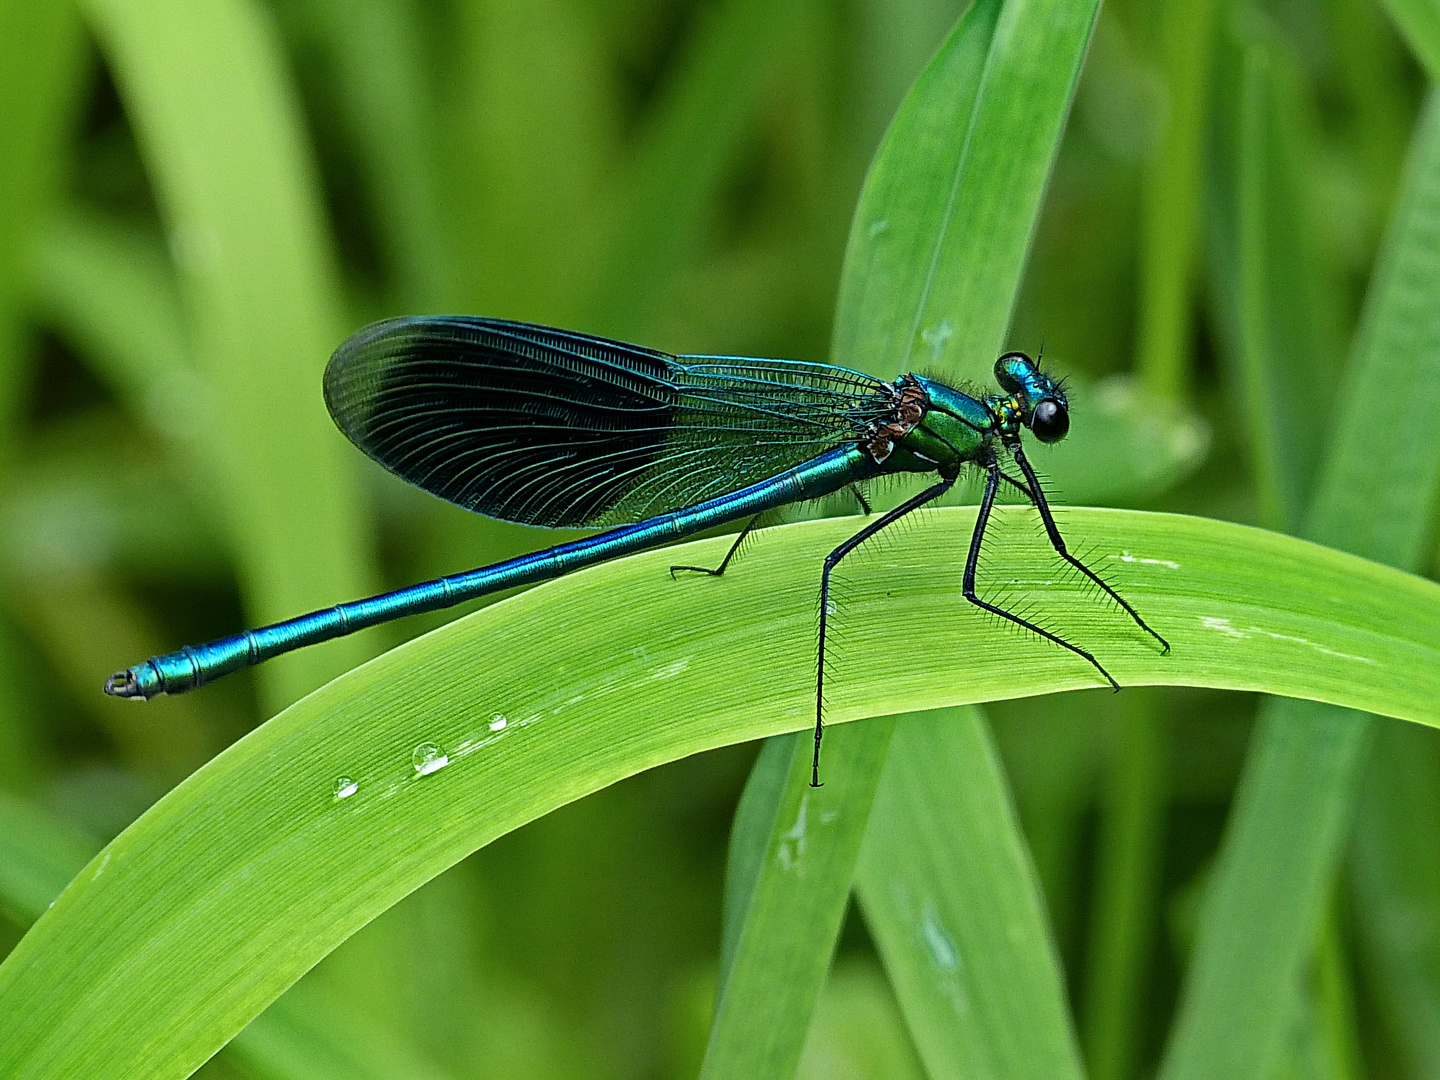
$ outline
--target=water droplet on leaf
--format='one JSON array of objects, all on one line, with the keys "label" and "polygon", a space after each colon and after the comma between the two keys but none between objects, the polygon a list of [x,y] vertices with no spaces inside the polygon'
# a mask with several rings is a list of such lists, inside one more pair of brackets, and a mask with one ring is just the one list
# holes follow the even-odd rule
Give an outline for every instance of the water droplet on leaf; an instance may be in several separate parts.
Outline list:
[{"label": "water droplet on leaf", "polygon": [[449,763],[449,758],[440,748],[433,743],[425,742],[417,746],[412,753],[412,764],[418,775],[425,776],[445,768]]}]

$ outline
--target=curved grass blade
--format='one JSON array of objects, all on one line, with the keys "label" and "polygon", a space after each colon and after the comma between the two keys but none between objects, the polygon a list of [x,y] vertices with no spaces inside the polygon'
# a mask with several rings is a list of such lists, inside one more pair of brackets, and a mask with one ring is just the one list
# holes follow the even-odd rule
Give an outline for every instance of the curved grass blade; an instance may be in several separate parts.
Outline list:
[{"label": "curved grass blade", "polygon": [[[362,1053],[355,1046],[358,1032],[333,1015],[318,993],[305,994],[305,1008],[291,1006],[291,994],[281,999],[250,1023],[222,1053],[245,1063],[247,1074],[259,1080],[328,1080],[340,1076],[355,1080],[420,1074],[419,1062],[374,1061],[373,1047]],[[13,796],[0,792],[0,909],[22,925],[32,923],[94,855],[100,845],[49,814]],[[439,1073],[430,1065],[424,1074],[439,1080]]]},{"label": "curved grass blade", "polygon": [[[494,604],[353,670],[302,700],[204,765],[108,846],[0,966],[0,1075],[185,1076],[338,943],[414,888],[496,837],[625,776],[708,748],[809,727],[812,711],[814,577],[823,554],[854,530],[854,521],[825,519],[763,532],[741,574],[687,584],[668,581],[677,553],[701,565],[721,555],[725,537],[615,561]],[[1067,525],[1097,549],[1096,561],[1175,646],[1163,657],[1077,584],[1058,579],[1048,545],[1007,543],[992,564],[1017,599],[1039,595],[1068,629],[1095,645],[1121,683],[1203,685],[1294,694],[1440,725],[1440,585],[1292,538],[1207,519],[1076,508]],[[1091,686],[1092,672],[1034,641],[1000,636],[960,598],[960,577],[974,511],[941,509],[858,565],[837,610],[847,629],[830,708],[835,721]],[[997,527],[1033,537],[1033,528],[1007,509]]]}]

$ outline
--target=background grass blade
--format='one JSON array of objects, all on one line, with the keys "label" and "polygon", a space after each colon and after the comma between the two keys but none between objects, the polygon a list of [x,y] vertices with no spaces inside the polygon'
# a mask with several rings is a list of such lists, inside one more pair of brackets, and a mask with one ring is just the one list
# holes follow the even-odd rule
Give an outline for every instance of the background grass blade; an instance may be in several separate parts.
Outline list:
[{"label": "background grass blade", "polygon": [[1385,6],[1393,19],[1400,28],[1431,80],[1440,80],[1440,6],[1432,0],[1386,0]]},{"label": "background grass blade", "polygon": [[[244,0],[208,0],[179,9],[161,2],[125,3],[97,0],[86,9],[125,96],[162,201],[187,303],[199,367],[224,405],[212,417],[220,444],[229,529],[252,622],[266,622],[364,592],[373,581],[365,555],[355,479],[314,388],[329,352],[342,335],[335,272],[318,202],[313,172],[271,28],[261,11]],[[258,674],[266,702],[277,708],[365,654],[364,642],[347,640],[294,657]],[[226,55],[224,65],[203,58]]]},{"label": "background grass blade", "polygon": [[1217,0],[1182,0],[1159,11],[1166,96],[1165,122],[1160,147],[1145,177],[1140,258],[1140,318],[1135,368],[1147,389],[1158,399],[1181,400],[1187,389],[1192,326],[1192,293],[1195,285],[1205,141]]},{"label": "background grass blade", "polygon": [[665,306],[662,284],[699,240],[705,217],[723,179],[723,168],[785,42],[793,32],[803,6],[796,0],[730,0],[702,13],[703,27],[690,40],[674,75],[639,136],[632,164],[635,181],[619,213],[615,241],[605,249],[596,290],[580,320],[600,332],[632,336],[645,333]]},{"label": "background grass blade", "polygon": [[23,925],[28,925],[40,916],[80,868],[92,858],[100,846],[92,839],[81,835],[73,828],[11,795],[0,797],[0,871],[0,907]]},{"label": "background grass blade", "polygon": [[1165,822],[1163,815],[1169,781],[1166,765],[1170,728],[1163,704],[1152,691],[1131,690],[1117,698],[1111,734],[1109,770],[1101,800],[1089,949],[1085,973],[1082,1035],[1088,1074],[1094,1080],[1119,1080],[1134,1074],[1140,1053],[1139,1019],[1154,943],[1152,939],[1162,858]]},{"label": "background grass blade", "polygon": [[[1142,1027],[1155,943],[1170,779],[1167,760],[1172,723],[1165,701],[1158,695],[1134,691],[1112,711],[1096,838],[1095,871],[1082,984],[1081,1036],[1090,1080],[1126,1080],[1134,1074],[1142,1051]],[[1164,87],[1164,110],[1159,144],[1142,175],[1136,337],[1133,369],[1149,400],[1134,401],[1131,416],[1169,417],[1181,410],[1194,387],[1194,299],[1197,289],[1211,89],[1217,37],[1215,0],[1178,0],[1159,9],[1155,39]],[[1053,879],[1047,894],[1056,910],[1066,911]],[[1084,755],[1069,755],[1074,771],[1084,769]],[[1157,455],[1141,454],[1135,460],[1159,460]],[[1061,480],[1060,491],[1074,491]]]},{"label": "background grass blade", "polygon": [[[735,821],[727,870],[727,902],[718,1004],[702,1074],[710,1077],[791,1076],[800,1057],[812,1010],[828,968],[894,723],[888,718],[836,733],[842,750],[825,754],[826,789],[812,790],[805,760],[809,753],[802,735],[773,737],[757,762]],[[942,232],[947,209],[938,199],[962,174],[968,128],[1001,5],[982,1],[962,17],[906,95],[871,166],[852,226],[842,289],[860,299],[842,300],[831,352],[842,367],[876,363],[860,343],[881,340],[888,353],[903,355],[903,300],[919,301],[924,283],[897,254],[927,251]],[[808,874],[788,873],[812,803],[819,817],[833,819],[827,827],[811,827]],[[875,229],[861,226],[867,213],[896,219],[896,247],[872,245]],[[900,299],[900,325],[891,321]]]},{"label": "background grass blade", "polygon": [[[1202,917],[1196,951],[1162,1076],[1168,1080],[1266,1076],[1278,1061],[1304,965],[1312,954],[1345,833],[1369,722],[1353,714],[1298,702],[1272,702],[1265,708]],[[1352,363],[1337,395],[1342,407],[1305,523],[1306,534],[1404,566],[1419,566],[1433,515],[1440,470],[1440,432],[1430,420],[1440,408],[1440,338],[1431,300],[1440,290],[1440,113],[1433,95],[1416,132],[1399,205],[1370,292]],[[1377,445],[1369,429],[1370,402],[1399,384],[1407,387],[1407,416],[1397,416],[1389,438]],[[1374,476],[1386,475],[1388,484],[1377,488]]]},{"label": "background grass blade", "polygon": [[988,729],[977,709],[966,708],[911,715],[897,729],[858,868],[859,897],[928,1072],[934,1080],[979,1076],[1077,1078],[1083,1075],[1043,904]]},{"label": "background grass blade", "polygon": [[[0,1014],[8,1019],[0,1073],[182,1076],[199,1064],[318,959],[394,902],[468,853],[519,825],[637,771],[705,749],[809,726],[813,704],[813,567],[855,524],[825,519],[766,531],[739,576],[661,589],[676,549],[653,552],[562,579],[483,609],[344,675],[229,748],[160,801],[81,873],[0,967]],[[1075,585],[1054,580],[1053,554],[1043,542],[1008,544],[995,563],[1021,598],[1041,590],[1068,630],[1096,643],[1117,678],[1129,685],[1163,682],[1298,694],[1440,724],[1440,585],[1287,537],[1205,519],[1076,508],[1069,522],[1105,555],[1096,559],[1175,645],[1164,657]],[[921,529],[895,537],[876,572],[857,577],[839,607],[850,627],[830,699],[834,721],[1089,686],[1093,675],[1034,642],[999,638],[959,598],[959,571],[974,512],[959,508],[934,511]],[[421,777],[412,756],[428,742],[448,756],[447,767]],[[681,548],[697,563],[720,555],[724,537]],[[862,664],[859,657],[906,655],[904,667]],[[342,776],[358,785],[354,796],[335,798]],[[1007,512],[997,527],[1030,533]],[[524,648],[526,665],[494,664]]]},{"label": "background grass blade", "polygon": [[308,52],[304,66],[314,85],[335,95],[331,105],[359,162],[364,192],[373,205],[385,262],[387,294],[399,307],[419,314],[443,308],[452,276],[441,223],[436,165],[433,87],[427,72],[419,6],[410,0],[370,0],[364,3],[345,3],[334,0],[304,0],[279,6],[275,15],[289,25]]},{"label": "background grass blade", "polygon": [[[963,48],[943,49],[887,133],[853,221],[837,317],[836,354],[864,356],[875,369],[890,372],[929,367],[972,378],[990,378],[989,366],[1000,351],[1040,202],[1096,12],[1096,5],[1035,2],[1000,5],[981,0],[954,33],[993,22],[993,38],[974,33]],[[957,87],[949,94],[930,90],[930,82]],[[948,153],[933,150],[937,138]],[[964,143],[951,141],[964,129]],[[975,67],[983,71],[977,87]]]},{"label": "background grass blade", "polygon": [[1411,1075],[1424,1076],[1440,1072],[1440,943],[1440,866],[1431,855],[1440,836],[1440,747],[1431,732],[1382,721],[1376,724],[1356,806],[1355,834],[1350,855],[1351,899],[1370,985],[1375,989],[1379,1012]]},{"label": "background grass blade", "polygon": [[6,430],[6,450],[22,397],[24,374],[20,363],[23,307],[27,293],[25,256],[36,221],[49,211],[57,199],[64,164],[62,147],[72,125],[84,67],[82,31],[71,6],[18,2],[6,5],[0,18],[3,61],[0,88],[0,202],[7,209],[0,221],[0,412],[0,426]]},{"label": "background grass blade", "polygon": [[894,725],[887,717],[833,729],[825,739],[822,788],[810,788],[813,739],[806,730],[769,740],[748,784],[737,818],[726,882],[727,905],[716,1013],[701,1077],[793,1078],[848,900],[852,875]]},{"label": "background grass blade", "polygon": [[832,352],[837,364],[859,363],[886,376],[908,370],[915,321],[926,291],[927,276],[938,257],[937,248],[953,217],[955,192],[963,180],[967,149],[988,56],[1002,8],[1001,0],[978,0],[959,22],[917,80],[889,126],[872,163],[852,221],[838,300]]},{"label": "background grass blade", "polygon": [[[1316,219],[1307,170],[1319,154],[1296,61],[1267,38],[1263,30],[1249,34],[1243,45],[1236,182],[1238,329],[1237,356],[1262,518],[1270,527],[1295,529],[1301,520],[1327,433],[1325,423],[1332,404],[1328,389],[1333,386],[1343,350],[1338,320],[1345,302],[1337,281],[1327,280],[1327,264],[1316,244]],[[1294,390],[1300,385],[1314,388],[1300,396]]]},{"label": "background grass blade", "polygon": [[[31,327],[26,325],[27,281],[25,258],[36,222],[48,215],[58,198],[64,172],[67,141],[77,124],[84,72],[83,30],[72,6],[35,0],[0,6],[0,208],[0,336],[0,483],[9,483],[16,460],[23,414],[35,377]],[[41,752],[18,686],[0,686],[0,781],[25,786]],[[14,627],[0,622],[0,664],[18,664],[21,655]]]},{"label": "background grass blade", "polygon": [[[1043,4],[981,2],[965,14],[907,95],[873,162],[852,227],[832,352],[840,365],[879,367],[888,355],[910,370],[916,321],[937,310],[969,327],[987,327],[998,340],[1006,328],[1023,258],[1094,14],[1084,21]],[[772,796],[787,812],[770,816],[766,837],[745,836],[752,819],[740,818],[734,843],[745,849],[786,849],[794,843],[786,834],[793,807],[822,802],[840,825],[830,846],[815,861],[830,871],[753,901],[757,927],[766,915],[789,930],[763,932],[724,954],[720,1005],[705,1068],[710,1075],[755,1075],[761,1061],[773,1062],[774,1075],[790,1075],[800,1052],[799,1039],[830,954],[849,880],[889,733],[888,725],[853,734],[862,770],[868,764],[871,776],[855,774],[844,760],[834,781],[838,790],[816,799],[801,768],[791,768],[785,788]],[[998,200],[985,215],[971,220],[957,200],[981,198],[992,181],[1016,184],[1022,198]],[[1004,303],[986,308],[992,297],[968,298],[960,291],[978,277],[1005,291]],[[1014,1013],[987,1015],[985,1021],[1017,1030],[1029,1022],[1033,1001]],[[986,1031],[983,1025],[968,1033],[973,1046],[1009,1038],[1007,1030]],[[997,250],[1016,257],[995,272],[983,264]],[[784,1020],[774,1026],[756,1022],[765,1007],[777,1007]],[[1019,114],[1027,120],[1023,128],[996,126],[996,116]],[[909,1018],[937,1035],[941,1032],[922,1011]],[[1047,67],[1038,49],[1074,62]],[[994,176],[972,173],[977,154]],[[959,260],[968,273],[957,275],[947,261]],[[877,919],[895,914],[888,908],[876,908]],[[755,1030],[772,1031],[770,1039],[756,1039]],[[1057,1000],[1038,1007],[1062,1009]],[[787,942],[777,958],[776,940]],[[730,990],[753,983],[748,993]]]},{"label": "background grass blade", "polygon": [[[972,6],[918,81],[889,128],[867,178],[852,224],[837,310],[833,352],[839,364],[877,370],[937,369],[989,382],[994,357],[1002,350],[1035,223],[1099,5],[1008,2],[1000,9],[982,1]],[[999,1075],[1022,1075],[1030,1059],[1011,1054],[1020,1032],[1030,1032],[1040,1059],[1064,1072],[1080,1073],[1058,981],[1010,982],[1011,958],[976,950],[970,978],[1008,988],[969,1025],[953,1026],[908,972],[917,943],[903,906],[866,903],[867,920],[876,939],[891,945],[882,951],[913,1036],[933,1076],[992,1061]],[[979,860],[961,863],[956,874],[906,882],[893,866],[889,888],[909,887],[918,895],[945,888],[937,898],[966,942],[985,934],[989,912],[974,911],[963,896],[1024,893],[1036,914],[1027,943],[1013,947],[1043,956],[1046,971],[1056,968],[1031,878],[1008,879],[1013,863]],[[915,756],[915,769],[933,768],[930,786],[946,791],[956,767],[986,771],[983,759],[953,764],[941,744]],[[930,743],[935,717],[909,733],[913,719],[901,717],[896,724],[917,747]],[[977,833],[990,830],[988,812],[967,803],[957,810]],[[989,813],[1009,812],[998,777],[984,790],[995,801]],[[1104,444],[1127,442],[1103,423],[1090,432]],[[1160,440],[1168,450],[1159,459],[1180,457],[1173,429]]]}]

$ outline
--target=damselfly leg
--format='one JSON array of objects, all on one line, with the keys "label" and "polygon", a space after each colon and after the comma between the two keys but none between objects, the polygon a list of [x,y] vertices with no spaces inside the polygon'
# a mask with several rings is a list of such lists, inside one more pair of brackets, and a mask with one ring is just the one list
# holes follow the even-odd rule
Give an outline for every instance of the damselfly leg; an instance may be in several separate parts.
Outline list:
[{"label": "damselfly leg", "polygon": [[[718,567],[712,568],[689,565],[672,565],[669,569],[673,580],[679,571],[693,572],[718,577],[723,575],[749,535],[764,515],[758,514],[752,517],[737,535]],[[856,500],[865,516],[871,515],[872,508],[857,484],[850,484],[846,489]]]},{"label": "damselfly leg", "polygon": [[711,568],[689,565],[672,565],[669,569],[672,581],[678,572],[682,571],[693,572],[717,577],[722,576],[730,563],[744,542],[761,518],[763,514],[756,514],[749,519],[746,524],[737,535],[718,567]]},{"label": "damselfly leg", "polygon": [[835,566],[856,548],[899,519],[939,497],[949,490],[955,481],[953,477],[944,479],[921,492],[866,526],[831,552],[824,561],[821,578],[816,695],[816,718],[814,734],[814,753],[812,763],[812,787],[819,787],[818,773],[820,750],[823,733],[823,692],[827,625],[830,612],[830,578]]},{"label": "damselfly leg", "polygon": [[1168,641],[1149,626],[1128,602],[1078,558],[1069,552],[1057,526],[1037,476],[1018,442],[1006,446],[1022,471],[1028,484],[1028,490],[1009,477],[1003,477],[1025,492],[1037,508],[1052,546],[1058,555],[1098,586],[1122,608],[1138,626],[1153,637],[1162,645],[1164,654],[1171,650]]},{"label": "damselfly leg", "polygon": [[[985,466],[987,470],[986,482],[967,557],[962,585],[963,593],[967,600],[984,610],[1018,625],[1084,658],[1118,691],[1121,687],[1090,652],[1065,640],[1059,636],[1016,614],[979,598],[976,592],[976,573],[985,532],[988,526],[1002,472],[997,462],[993,460]],[[1029,465],[1022,465],[1027,471]]]}]

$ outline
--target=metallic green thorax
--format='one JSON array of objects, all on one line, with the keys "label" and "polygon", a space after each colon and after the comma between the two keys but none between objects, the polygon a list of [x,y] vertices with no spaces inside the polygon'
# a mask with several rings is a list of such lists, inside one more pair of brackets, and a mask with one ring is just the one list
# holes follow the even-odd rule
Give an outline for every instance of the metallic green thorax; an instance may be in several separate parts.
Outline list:
[{"label": "metallic green thorax", "polygon": [[877,426],[866,447],[886,471],[939,472],[942,477],[953,478],[965,463],[987,464],[995,458],[997,442],[1003,445],[1016,443],[1023,428],[1029,428],[1043,442],[1057,441],[1068,430],[1067,401],[1062,389],[1023,354],[1011,353],[995,362],[996,379],[1007,393],[976,397],[915,373],[901,377],[894,383],[895,409],[888,422]]}]

